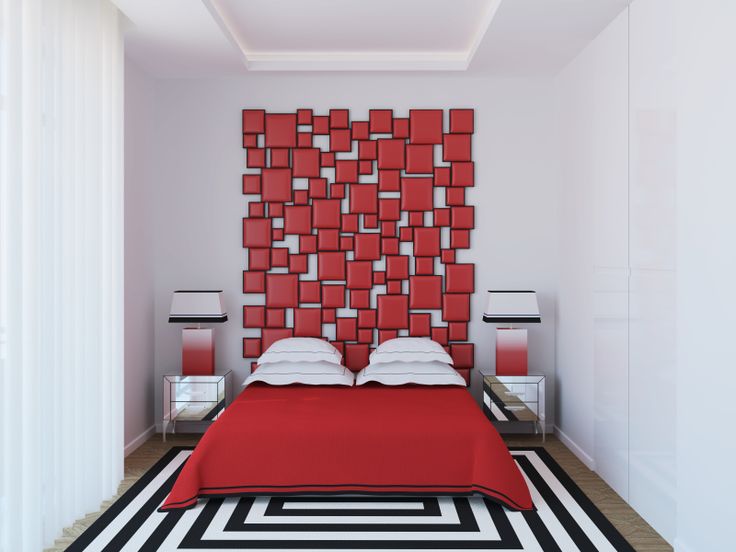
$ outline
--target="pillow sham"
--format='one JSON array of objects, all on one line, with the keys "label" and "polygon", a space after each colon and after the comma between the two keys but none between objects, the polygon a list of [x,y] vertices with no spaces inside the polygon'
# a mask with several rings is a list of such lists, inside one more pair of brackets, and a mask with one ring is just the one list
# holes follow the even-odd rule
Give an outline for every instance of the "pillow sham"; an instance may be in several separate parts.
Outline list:
[{"label": "pillow sham", "polygon": [[453,385],[466,386],[465,380],[447,363],[435,361],[425,362],[405,362],[397,361],[369,365],[358,373],[356,379],[356,385],[362,385],[369,382],[376,382],[386,385],[401,385],[408,384],[431,385]]},{"label": "pillow sham", "polygon": [[440,344],[428,338],[408,337],[401,337],[384,341],[369,357],[369,364],[375,364],[393,362],[430,362],[434,361],[448,364],[452,364],[453,360]]},{"label": "pillow sham", "polygon": [[342,359],[342,354],[326,340],[314,338],[296,337],[291,337],[275,341],[257,360],[258,365],[263,365],[278,362],[288,361],[299,362],[328,362],[339,365]]},{"label": "pillow sham", "polygon": [[352,386],[354,382],[354,375],[348,368],[330,362],[318,361],[302,362],[282,361],[259,366],[243,383],[243,388],[255,382],[262,382],[271,385],[287,385],[294,384],[317,385],[335,385]]}]

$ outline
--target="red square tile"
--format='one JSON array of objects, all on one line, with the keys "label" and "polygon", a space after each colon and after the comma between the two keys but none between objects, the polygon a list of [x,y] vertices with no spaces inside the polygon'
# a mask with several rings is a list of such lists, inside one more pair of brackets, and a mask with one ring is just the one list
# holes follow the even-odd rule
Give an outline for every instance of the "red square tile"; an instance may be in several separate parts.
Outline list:
[{"label": "red square tile", "polygon": [[293,176],[299,178],[320,177],[320,150],[317,148],[297,148],[293,150]]},{"label": "red square tile", "polygon": [[454,362],[453,366],[457,369],[469,368],[470,369],[474,368],[474,343],[463,343],[461,344],[450,344],[450,354],[452,357]]},{"label": "red square tile", "polygon": [[341,202],[339,199],[314,199],[312,203],[312,210],[313,224],[314,228],[340,228]]},{"label": "red square tile", "polygon": [[314,199],[327,198],[327,178],[309,178],[309,194],[310,198]]},{"label": "red square tile", "polygon": [[268,148],[287,148],[296,147],[297,121],[296,114],[292,113],[283,114],[273,113],[267,113],[265,120],[265,146]]},{"label": "red square tile", "polygon": [[273,247],[275,248],[271,248],[271,261],[272,267],[288,267],[289,249],[287,248],[277,248]]},{"label": "red square tile", "polygon": [[404,329],[408,328],[408,309],[409,299],[407,295],[377,295],[377,309],[378,313],[377,320],[377,325],[379,329]]},{"label": "red square tile", "polygon": [[363,224],[364,228],[369,229],[378,229],[379,225],[378,222],[378,218],[377,214],[363,214]]},{"label": "red square tile", "polygon": [[359,228],[359,218],[357,214],[343,214],[341,218],[341,231],[348,233],[354,233],[358,232]]},{"label": "red square tile", "polygon": [[321,285],[319,281],[299,281],[299,295],[301,303],[321,303]]},{"label": "red square tile", "polygon": [[373,173],[373,161],[367,160],[359,160],[359,175],[368,175]]},{"label": "red square tile", "polygon": [[371,344],[373,340],[373,328],[359,328],[358,333],[358,342],[360,343]]},{"label": "red square tile", "polygon": [[451,294],[447,293],[443,295],[442,316],[443,320],[448,321],[470,321],[470,294]]},{"label": "red square tile", "polygon": [[323,308],[345,308],[345,284],[322,284],[322,304]]},{"label": "red square tile", "polygon": [[341,183],[358,183],[358,164],[357,160],[337,160],[335,166],[335,181]]},{"label": "red square tile", "polygon": [[270,202],[268,205],[268,216],[272,218],[278,218],[284,216],[284,207],[283,203],[275,202]]},{"label": "red square tile", "polygon": [[248,216],[251,218],[263,218],[265,215],[265,204],[261,202],[249,202],[248,207]]},{"label": "red square tile", "polygon": [[443,160],[447,162],[467,161],[471,161],[471,134],[445,134],[443,138]]},{"label": "red square tile", "polygon": [[[380,224],[380,232],[382,237],[396,237],[397,233],[397,221],[381,221]],[[380,200],[379,201],[379,220],[380,218],[380,213],[381,209]]]},{"label": "red square tile", "polygon": [[451,169],[452,174],[451,177],[451,185],[457,187],[470,187],[474,186],[474,162],[453,162]]},{"label": "red square tile", "polygon": [[262,348],[264,352],[276,341],[283,339],[288,338],[293,336],[293,330],[290,328],[267,328],[262,331]]},{"label": "red square tile", "polygon": [[270,247],[272,238],[271,231],[271,220],[260,218],[243,218],[243,247],[266,248]]},{"label": "red square tile", "polygon": [[354,255],[355,260],[377,260],[381,258],[380,249],[380,234],[374,233],[361,233],[354,236],[355,257]]},{"label": "red square tile", "polygon": [[450,186],[451,182],[451,171],[450,167],[434,167],[434,182],[435,186],[441,187],[445,187]]},{"label": "red square tile", "polygon": [[341,249],[339,246],[339,229],[322,229],[318,231],[318,251],[337,251]]},{"label": "red square tile", "polygon": [[400,191],[400,170],[378,170],[378,178],[379,190],[383,192],[394,191]]},{"label": "red square tile", "polygon": [[442,144],[443,120],[443,110],[421,110],[410,110],[410,142],[413,144]]},{"label": "red square tile", "polygon": [[394,138],[400,138],[405,139],[410,137],[409,129],[410,127],[408,118],[395,118],[393,122],[394,124],[393,130],[393,134]]},{"label": "red square tile", "polygon": [[379,201],[379,207],[378,212],[379,216],[379,220],[386,221],[396,221],[401,219],[401,207],[399,198],[381,198]]},{"label": "red square tile", "polygon": [[243,194],[261,194],[261,174],[244,174],[242,178],[243,186]]},{"label": "red square tile", "polygon": [[297,205],[309,205],[309,196],[307,190],[294,190],[294,203]]},{"label": "red square tile", "polygon": [[288,168],[290,165],[290,150],[287,148],[274,148],[270,150],[270,167]]},{"label": "red square tile", "polygon": [[271,307],[294,307],[298,306],[298,275],[294,274],[280,274],[270,273],[266,275],[266,306]]},{"label": "red square tile", "polygon": [[331,341],[330,343],[342,354],[344,355],[344,343],[339,341]]},{"label": "red square tile", "polygon": [[340,250],[345,251],[350,251],[354,249],[354,240],[353,236],[340,236],[339,246],[340,244]]},{"label": "red square tile", "polygon": [[470,234],[469,230],[454,230],[454,229],[450,231],[450,247],[454,249],[466,249],[470,247]]},{"label": "red square tile", "polygon": [[401,178],[401,209],[408,211],[423,211],[432,210],[433,206],[433,195],[434,191],[432,178],[424,177],[415,177],[411,178]]},{"label": "red square tile", "polygon": [[243,148],[253,148],[257,147],[258,143],[258,136],[255,134],[243,134],[243,140],[242,142]]},{"label": "red square tile", "polygon": [[266,327],[271,328],[285,328],[285,308],[266,308]]},{"label": "red square tile", "polygon": [[378,330],[378,343],[380,344],[384,342],[398,337],[398,330]]},{"label": "red square tile", "polygon": [[410,174],[433,174],[434,164],[434,153],[432,145],[416,144],[410,144],[406,146],[406,172]]},{"label": "red square tile", "polygon": [[448,327],[432,327],[431,330],[431,339],[442,345],[448,345]]},{"label": "red square tile", "polygon": [[357,318],[338,318],[336,321],[336,339],[342,341],[357,341]]},{"label": "red square tile", "polygon": [[454,249],[441,249],[441,263],[446,264],[454,263],[456,257]]},{"label": "red square tile", "polygon": [[369,113],[370,132],[377,134],[392,133],[392,123],[393,111],[389,109],[371,109]]},{"label": "red square tile", "polygon": [[335,152],[350,152],[352,148],[351,134],[349,129],[330,129],[330,151]]},{"label": "red square tile", "polygon": [[402,293],[403,288],[402,281],[396,280],[391,280],[387,282],[387,294],[392,295],[398,295]]},{"label": "red square tile", "polygon": [[311,148],[313,144],[312,139],[312,134],[308,132],[298,132],[297,137],[297,148]]},{"label": "red square tile", "polygon": [[378,169],[403,169],[405,164],[405,141],[400,139],[378,139]]},{"label": "red square tile", "polygon": [[330,109],[329,113],[330,125],[330,129],[345,129],[349,128],[349,110],[345,109]]},{"label": "red square tile", "polygon": [[341,251],[335,252],[318,252],[318,279],[322,281],[327,280],[345,280],[345,253]]},{"label": "red square tile", "polygon": [[271,252],[270,248],[248,248],[248,264],[249,270],[269,270],[271,267]]},{"label": "red square tile", "polygon": [[265,306],[255,306],[247,305],[243,307],[243,328],[261,328],[265,326]]},{"label": "red square tile", "polygon": [[445,293],[473,293],[475,288],[474,285],[474,264],[445,264]]},{"label": "red square tile", "polygon": [[335,153],[331,152],[321,152],[320,162],[322,167],[335,167]]},{"label": "red square tile", "polygon": [[440,253],[440,228],[431,227],[414,228],[414,256],[438,256]]},{"label": "red square tile", "polygon": [[424,212],[409,212],[408,221],[409,226],[414,227],[419,227],[424,226]]},{"label": "red square tile", "polygon": [[329,134],[330,129],[329,120],[329,116],[313,116],[312,123],[312,130],[313,134],[318,135],[324,135]]},{"label": "red square tile", "polygon": [[352,124],[352,140],[367,140],[369,137],[369,123],[366,121],[354,121]]},{"label": "red square tile", "polygon": [[325,323],[335,323],[336,319],[336,310],[334,309],[324,309],[323,307],[322,312],[322,322]]},{"label": "red square tile", "polygon": [[265,274],[261,272],[243,271],[243,293],[261,293],[265,292]]},{"label": "red square tile", "polygon": [[358,328],[374,328],[376,325],[376,309],[367,309],[365,310],[358,310]]},{"label": "red square tile", "polygon": [[262,172],[262,200],[268,202],[287,202],[291,201],[292,195],[292,181],[291,170],[287,168],[264,168]]},{"label": "red square tile", "polygon": [[449,206],[461,206],[465,204],[465,189],[460,187],[457,188],[449,187],[446,190],[446,204]]},{"label": "red square tile", "polygon": [[312,125],[312,117],[313,113],[312,109],[297,109],[297,123],[300,125]]},{"label": "red square tile", "polygon": [[287,234],[310,234],[312,229],[311,218],[311,207],[308,205],[285,205],[284,221],[284,232]]},{"label": "red square tile", "polygon": [[266,150],[263,148],[249,148],[247,151],[247,159],[246,168],[264,168],[266,165]]},{"label": "red square tile", "polygon": [[370,289],[372,286],[372,261],[349,261],[347,264],[347,285],[348,289]]},{"label": "red square tile", "polygon": [[389,280],[401,280],[409,278],[409,257],[405,255],[398,255],[394,256],[386,256],[386,278]]},{"label": "red square tile", "polygon": [[467,322],[448,322],[448,336],[450,341],[466,341],[468,338],[467,326],[468,326]]},{"label": "red square tile", "polygon": [[474,228],[474,206],[455,206],[451,208],[451,227],[457,229],[470,229]]},{"label": "red square tile", "polygon": [[391,238],[382,238],[381,243],[381,250],[383,255],[398,255],[400,250],[398,238],[393,237]]},{"label": "red square tile", "polygon": [[404,242],[408,242],[413,240],[413,228],[409,227],[401,227],[399,230],[399,237],[400,241]]},{"label": "red square tile", "polygon": [[370,352],[369,345],[364,343],[345,343],[344,361],[345,365],[352,371],[356,372],[361,370],[367,366],[369,362],[369,356]]},{"label": "red square tile", "polygon": [[322,331],[322,317],[320,308],[296,308],[294,311],[294,335],[300,337],[321,337]]},{"label": "red square tile", "polygon": [[264,132],[265,110],[254,110],[244,109],[242,112],[242,132],[248,134],[258,134]]},{"label": "red square tile", "polygon": [[349,194],[350,196],[350,213],[357,213],[370,214],[378,212],[377,184],[354,184],[350,186]]},{"label": "red square tile", "polygon": [[370,307],[370,290],[366,289],[354,289],[350,291],[350,308],[355,309],[366,309]]},{"label": "red square tile", "polygon": [[377,160],[377,142],[373,140],[363,140],[358,142],[358,158],[362,160]]},{"label": "red square tile", "polygon": [[442,288],[442,276],[426,276],[411,276],[409,279],[409,287],[410,309],[434,309],[441,308]]},{"label": "red square tile", "polygon": [[243,338],[243,358],[258,358],[261,354],[261,338]]},{"label": "red square tile", "polygon": [[317,236],[311,235],[299,235],[299,249],[300,253],[317,253]]},{"label": "red square tile", "polygon": [[450,125],[450,133],[467,133],[472,134],[474,131],[474,109],[450,109],[449,115]]},{"label": "red square tile", "polygon": [[289,265],[288,263],[289,272],[293,273],[302,274],[308,272],[308,255],[290,254],[289,257]]},{"label": "red square tile", "polygon": [[439,208],[433,210],[433,225],[435,226],[446,227],[450,225],[450,208]]},{"label": "red square tile", "polygon": [[434,257],[415,257],[415,274],[420,275],[434,275]]},{"label": "red square tile", "polygon": [[336,199],[343,199],[345,196],[345,192],[346,184],[338,183],[332,183],[330,186],[330,194],[331,198]]},{"label": "red square tile", "polygon": [[431,315],[428,313],[410,313],[409,330],[409,335],[415,337],[430,337]]},{"label": "red square tile", "polygon": [[385,271],[374,271],[373,276],[373,281],[374,285],[385,285],[386,281],[386,275]]},{"label": "red square tile", "polygon": [[284,240],[284,229],[282,228],[273,228],[272,231],[272,240],[275,242]]}]

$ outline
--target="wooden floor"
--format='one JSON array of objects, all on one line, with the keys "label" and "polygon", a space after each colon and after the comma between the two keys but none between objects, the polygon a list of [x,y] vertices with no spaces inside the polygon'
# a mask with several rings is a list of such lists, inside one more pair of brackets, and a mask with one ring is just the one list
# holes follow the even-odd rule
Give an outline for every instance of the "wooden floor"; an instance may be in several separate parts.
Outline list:
[{"label": "wooden floor", "polygon": [[[671,547],[630,507],[600,478],[583,464],[554,436],[547,436],[545,448],[632,545],[637,551],[648,552],[662,552],[673,551]],[[118,495],[102,505],[100,511],[90,514],[65,530],[62,537],[57,540],[54,546],[47,551],[62,551],[74,541],[103,512],[161,457],[173,446],[196,445],[201,435],[188,435],[178,434],[167,437],[167,442],[163,443],[160,435],[154,436],[125,459],[125,477],[118,490]],[[542,441],[536,436],[507,436],[506,441],[509,446],[540,446]]]}]

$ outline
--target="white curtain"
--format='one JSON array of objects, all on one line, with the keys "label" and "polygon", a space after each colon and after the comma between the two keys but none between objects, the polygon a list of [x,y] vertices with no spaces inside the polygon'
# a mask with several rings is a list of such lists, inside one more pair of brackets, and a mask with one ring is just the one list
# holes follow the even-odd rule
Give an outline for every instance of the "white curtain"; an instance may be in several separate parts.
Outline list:
[{"label": "white curtain", "polygon": [[123,456],[122,347],[123,317],[123,172],[122,157],[123,55],[120,14],[107,0],[0,0],[0,309],[0,551],[37,551],[53,543],[63,527],[94,510],[115,492],[122,475]]}]

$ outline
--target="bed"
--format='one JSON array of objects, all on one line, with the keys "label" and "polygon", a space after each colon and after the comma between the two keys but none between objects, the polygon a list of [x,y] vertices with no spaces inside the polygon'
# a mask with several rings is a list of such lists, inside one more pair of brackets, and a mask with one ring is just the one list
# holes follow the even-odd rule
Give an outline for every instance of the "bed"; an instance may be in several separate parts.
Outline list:
[{"label": "bed", "polygon": [[316,385],[271,385],[256,382],[246,388],[207,431],[183,468],[160,510],[167,511],[194,507],[200,497],[251,495],[310,494],[363,494],[460,495],[479,493],[514,510],[532,510],[533,505],[526,483],[499,434],[486,419],[468,391],[464,387],[414,385],[386,386],[375,383],[351,387]]}]

